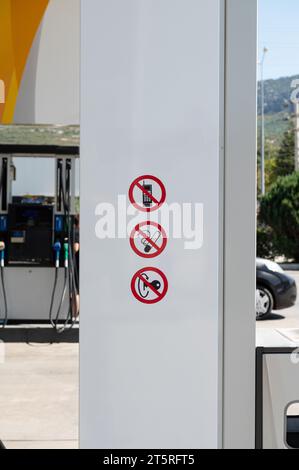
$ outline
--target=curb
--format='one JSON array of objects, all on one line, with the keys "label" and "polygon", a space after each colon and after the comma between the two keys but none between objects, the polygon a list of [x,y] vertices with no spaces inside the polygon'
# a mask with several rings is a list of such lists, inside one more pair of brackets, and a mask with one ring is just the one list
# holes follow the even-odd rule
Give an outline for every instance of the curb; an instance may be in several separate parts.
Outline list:
[{"label": "curb", "polygon": [[283,263],[279,263],[279,264],[282,268],[283,269],[287,271],[299,271],[299,264],[292,263],[288,264]]}]

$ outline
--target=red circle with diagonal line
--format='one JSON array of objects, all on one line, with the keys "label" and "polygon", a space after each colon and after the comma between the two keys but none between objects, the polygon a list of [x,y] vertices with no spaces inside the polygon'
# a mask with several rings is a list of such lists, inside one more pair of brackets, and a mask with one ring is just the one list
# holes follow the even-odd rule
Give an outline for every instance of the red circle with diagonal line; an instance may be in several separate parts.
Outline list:
[{"label": "red circle with diagonal line", "polygon": [[158,269],[153,267],[149,267],[140,270],[135,274],[131,282],[131,290],[135,298],[140,302],[146,304],[155,304],[163,300],[166,295],[168,291],[168,281],[164,273]]},{"label": "red circle with diagonal line", "polygon": [[[139,177],[134,180],[130,187],[129,192],[129,199],[132,205],[139,210],[143,212],[152,212],[158,210],[164,203],[166,199],[166,190],[164,185],[161,180],[154,176],[150,175],[145,175]],[[138,190],[144,202],[136,202],[136,194]]]},{"label": "red circle with diagonal line", "polygon": [[130,236],[130,244],[133,251],[139,256],[150,259],[159,256],[165,249],[168,241],[166,233],[162,226],[157,223],[150,221],[145,221],[145,222],[138,224],[133,230]]}]

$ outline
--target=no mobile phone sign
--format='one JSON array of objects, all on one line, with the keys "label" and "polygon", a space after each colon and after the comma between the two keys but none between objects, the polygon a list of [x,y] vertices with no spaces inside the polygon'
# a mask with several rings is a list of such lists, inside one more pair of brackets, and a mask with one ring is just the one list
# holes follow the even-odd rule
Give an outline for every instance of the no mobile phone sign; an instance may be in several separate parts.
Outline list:
[{"label": "no mobile phone sign", "polygon": [[164,185],[161,180],[154,176],[149,175],[145,175],[139,177],[134,180],[130,187],[129,192],[129,199],[132,205],[139,210],[143,212],[152,212],[158,210],[164,203],[166,199],[166,190]]}]

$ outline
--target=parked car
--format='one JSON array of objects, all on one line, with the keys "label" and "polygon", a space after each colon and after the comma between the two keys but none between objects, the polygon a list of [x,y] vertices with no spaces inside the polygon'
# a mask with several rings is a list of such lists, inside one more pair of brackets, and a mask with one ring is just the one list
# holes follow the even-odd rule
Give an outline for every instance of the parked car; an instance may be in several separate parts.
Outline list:
[{"label": "parked car", "polygon": [[272,310],[279,310],[291,307],[296,303],[297,295],[297,289],[295,280],[292,277],[288,276],[278,264],[271,261],[261,259],[257,259],[256,264],[256,318],[259,320],[264,319],[271,314]]}]

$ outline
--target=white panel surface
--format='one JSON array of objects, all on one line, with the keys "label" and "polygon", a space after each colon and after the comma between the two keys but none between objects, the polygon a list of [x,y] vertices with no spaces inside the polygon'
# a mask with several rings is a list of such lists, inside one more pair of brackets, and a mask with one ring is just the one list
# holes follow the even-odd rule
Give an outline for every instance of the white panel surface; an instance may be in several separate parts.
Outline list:
[{"label": "white panel surface", "polygon": [[[216,448],[218,444],[220,398],[219,391],[219,375],[221,371],[219,356],[220,318],[219,285],[222,281],[219,275],[220,255],[219,251],[220,215],[219,205],[220,169],[220,122],[221,30],[221,9],[219,0],[87,0],[82,6],[81,183],[81,448]],[[166,187],[168,203],[200,203],[204,205],[203,246],[196,250],[184,250],[184,240],[171,237],[164,253],[154,260],[143,260],[133,253],[128,239],[98,240],[95,234],[96,208],[99,203],[108,202],[116,205],[118,195],[127,195],[131,182],[142,174],[152,174],[162,179]],[[135,272],[148,265],[161,269],[168,277],[169,291],[164,300],[156,305],[143,305],[134,298],[129,287]]]},{"label": "white panel surface", "polygon": [[[53,268],[5,268],[5,283],[8,306],[8,320],[14,320],[23,321],[28,320],[45,321],[49,321],[49,313],[52,291],[54,283],[55,271]],[[64,272],[61,268],[59,275],[57,287],[57,294],[54,303],[53,311],[58,311],[59,295],[63,288],[64,276]],[[62,312],[61,317],[66,319],[67,311],[67,303],[65,303]],[[3,306],[2,304],[0,312],[3,316]],[[1,294],[1,302],[2,302],[2,293]]]},{"label": "white panel surface", "polygon": [[288,407],[292,403],[299,403],[299,374],[298,353],[292,358],[290,354],[266,354],[263,359],[263,449],[284,449],[288,448],[286,441],[286,415]]}]

